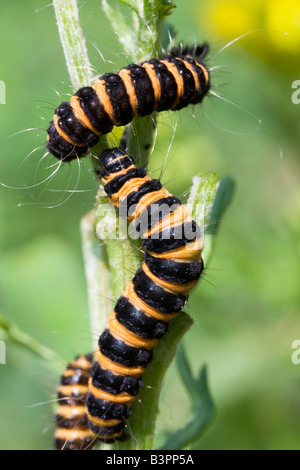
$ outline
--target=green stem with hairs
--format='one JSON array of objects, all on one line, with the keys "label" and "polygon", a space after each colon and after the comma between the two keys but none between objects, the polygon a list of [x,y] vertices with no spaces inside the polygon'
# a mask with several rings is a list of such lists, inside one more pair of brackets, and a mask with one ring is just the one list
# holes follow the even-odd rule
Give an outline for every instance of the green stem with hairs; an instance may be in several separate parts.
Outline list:
[{"label": "green stem with hairs", "polygon": [[[122,31],[118,38],[127,55],[130,62],[139,63],[159,56],[162,49],[161,39],[162,41],[163,22],[166,16],[170,14],[175,7],[174,3],[168,0],[121,0],[119,1],[132,9],[132,25],[129,26],[121,12],[117,7],[112,7],[107,0],[102,0],[103,9],[107,17],[115,31]],[[128,152],[135,157],[137,162],[142,166],[147,166],[156,127],[156,112],[151,115],[140,118],[135,118],[131,124],[128,139]]]},{"label": "green stem with hairs", "polygon": [[57,21],[58,29],[70,78],[74,91],[78,90],[81,87],[90,85],[92,77],[91,68],[88,56],[85,39],[80,26],[78,9],[76,0],[53,0],[53,4]]}]

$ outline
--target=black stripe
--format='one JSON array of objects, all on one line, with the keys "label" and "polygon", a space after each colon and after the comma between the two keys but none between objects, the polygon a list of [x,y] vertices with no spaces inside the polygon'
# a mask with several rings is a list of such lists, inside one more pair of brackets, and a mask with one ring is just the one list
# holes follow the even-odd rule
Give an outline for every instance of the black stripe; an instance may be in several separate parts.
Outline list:
[{"label": "black stripe", "polygon": [[79,103],[81,108],[88,119],[94,128],[101,134],[105,134],[111,131],[113,127],[113,124],[108,115],[105,111],[102,104],[101,104],[95,91],[92,87],[84,87],[79,89],[75,95],[79,98]]},{"label": "black stripe", "polygon": [[58,415],[60,414],[58,412],[56,415],[56,421],[57,427],[67,429],[78,429],[82,430],[84,429],[88,429],[88,423],[87,414],[85,413],[82,415],[78,415],[74,416],[71,418],[67,418],[62,415]]},{"label": "black stripe", "polygon": [[184,246],[188,243],[192,242],[196,239],[201,237],[201,232],[195,221],[191,221],[175,227],[169,227],[159,232],[152,235],[151,238],[144,238],[142,243],[146,251],[150,251],[155,253],[160,254],[180,248]]},{"label": "black stripe", "polygon": [[127,154],[126,151],[119,147],[116,147],[116,148],[104,150],[98,157],[98,158],[100,162],[103,166],[105,168],[112,163],[116,159],[121,157]]},{"label": "black stripe", "polygon": [[180,200],[174,196],[170,196],[168,197],[164,197],[149,205],[145,210],[141,212],[140,216],[135,220],[134,220],[133,224],[137,231],[142,236],[146,232],[152,228],[163,219],[169,216],[179,208],[182,204]]},{"label": "black stripe", "polygon": [[70,103],[63,103],[56,109],[56,113],[58,117],[58,124],[61,130],[66,133],[71,140],[75,143],[85,143],[88,147],[92,147],[98,143],[99,137],[80,123],[80,121],[76,119],[71,106]]},{"label": "black stripe", "polygon": [[95,439],[90,438],[83,438],[73,439],[69,438],[66,442],[66,440],[59,439],[55,439],[55,446],[56,450],[88,450],[92,448],[95,443]]},{"label": "black stripe", "polygon": [[89,419],[89,426],[91,430],[92,431],[97,435],[102,437],[98,439],[107,441],[104,437],[109,439],[113,434],[123,431],[125,427],[125,422],[122,421],[122,422],[114,426],[99,426],[94,424]]},{"label": "black stripe", "polygon": [[158,179],[150,179],[152,180],[146,182],[139,187],[137,191],[134,191],[127,196],[127,204],[129,208],[139,203],[140,199],[147,194],[153,192],[159,191],[162,187],[162,185]]},{"label": "black stripe", "polygon": [[176,66],[178,72],[183,79],[184,85],[184,91],[183,95],[179,101],[179,102],[175,108],[172,109],[179,110],[187,106],[190,102],[194,95],[196,90],[195,86],[195,82],[192,73],[187,69],[182,61],[176,58],[170,56],[165,59],[169,62],[172,63]]},{"label": "black stripe", "polygon": [[63,376],[61,378],[61,385],[74,385],[78,384],[83,385],[87,385],[89,376],[89,372],[87,370],[85,374],[84,372],[83,374],[81,370],[78,370],[77,373],[75,371],[72,376],[67,377]]},{"label": "black stripe", "polygon": [[115,307],[116,317],[120,323],[124,326],[130,331],[146,339],[160,339],[166,332],[168,328],[168,323],[164,321],[157,319],[146,314],[140,309],[135,308],[130,302],[127,298],[123,296],[119,298]]},{"label": "black stripe", "polygon": [[133,347],[128,345],[123,341],[119,340],[115,338],[110,334],[109,330],[106,329],[100,337],[99,342],[100,351],[108,358],[114,362],[118,364],[123,365],[130,367],[136,367],[140,366],[145,367],[149,364],[152,358],[152,351],[147,350],[143,348]]},{"label": "black stripe", "polygon": [[83,394],[79,396],[74,395],[70,396],[71,395],[66,396],[59,392],[58,393],[57,397],[59,401],[60,406],[61,405],[72,406],[79,406],[84,405],[86,396]]},{"label": "black stripe", "polygon": [[[190,63],[193,67],[198,76],[199,82],[199,87],[197,91],[196,97],[192,100],[189,102],[192,104],[196,104],[200,103],[208,92],[210,87],[210,82],[206,83],[206,79],[202,69],[197,63],[195,59],[193,58],[185,58],[186,61]],[[207,70],[207,69],[202,63],[201,65]]]},{"label": "black stripe", "polygon": [[131,411],[130,407],[123,404],[112,402],[105,400],[101,399],[97,399],[92,393],[89,393],[87,397],[86,404],[89,414],[95,417],[106,420],[115,419],[128,419],[130,415]]},{"label": "black stripe", "polygon": [[164,281],[176,284],[183,284],[198,280],[199,279],[204,268],[203,261],[192,261],[188,263],[182,262],[178,262],[171,260],[164,259],[153,257],[147,252],[145,256],[145,261],[150,271],[156,276]]},{"label": "black stripe", "polygon": [[105,74],[102,78],[105,82],[105,88],[111,104],[113,111],[114,116],[117,122],[121,125],[125,125],[129,123],[133,118],[133,112],[127,92],[126,88],[121,78],[118,74],[108,73],[110,74]]},{"label": "black stripe", "polygon": [[117,160],[115,160],[110,164],[108,164],[102,172],[102,177],[108,175],[112,175],[110,174],[116,173],[124,169],[126,169],[133,165],[134,163],[133,159],[127,155],[124,155],[121,159]]},{"label": "black stripe", "polygon": [[155,73],[159,81],[161,89],[161,93],[159,101],[157,104],[157,111],[162,111],[171,109],[173,105],[177,98],[177,85],[175,80],[172,74],[168,70],[166,66],[158,60],[153,59],[147,62],[154,66]]},{"label": "black stripe", "polygon": [[150,114],[154,111],[155,99],[152,83],[145,69],[139,65],[133,64],[125,68],[130,71],[131,77],[131,81],[135,91],[138,107],[138,116],[145,116]]},{"label": "black stripe", "polygon": [[111,132],[113,127],[113,123],[108,115],[104,109],[103,104],[99,100],[96,91],[91,87],[83,87],[77,91],[76,96],[80,97],[80,105],[82,109],[90,121],[97,131],[103,135]]},{"label": "black stripe", "polygon": [[88,149],[88,146],[80,147],[76,147],[68,142],[59,135],[57,131],[53,121],[52,120],[48,129],[49,140],[47,143],[47,149],[52,155],[61,160],[65,162],[68,162],[74,159],[79,158],[87,153]]},{"label": "black stripe", "polygon": [[134,290],[139,297],[144,302],[152,308],[160,312],[168,314],[175,313],[179,312],[184,306],[187,300],[187,296],[179,295],[168,292],[153,281],[147,276],[143,269],[139,269],[136,274],[132,282],[133,282]]},{"label": "black stripe", "polygon": [[142,178],[146,176],[146,170],[143,168],[139,167],[134,169],[130,170],[124,175],[117,176],[111,181],[104,186],[104,189],[109,198],[110,197],[114,194],[118,192],[126,182],[134,178]]},{"label": "black stripe", "polygon": [[142,380],[138,377],[127,375],[114,374],[114,373],[106,369],[102,369],[101,365],[96,361],[92,368],[91,373],[92,379],[92,383],[96,388],[112,394],[117,394],[125,392],[135,397],[139,392],[142,386]]}]

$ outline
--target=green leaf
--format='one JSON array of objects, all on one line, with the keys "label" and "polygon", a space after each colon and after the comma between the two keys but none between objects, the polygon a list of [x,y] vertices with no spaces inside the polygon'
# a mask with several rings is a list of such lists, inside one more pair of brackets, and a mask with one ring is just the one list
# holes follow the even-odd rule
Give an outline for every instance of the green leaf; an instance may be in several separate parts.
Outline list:
[{"label": "green leaf", "polygon": [[211,421],[215,412],[215,408],[209,391],[207,380],[207,369],[205,365],[201,370],[198,377],[194,378],[191,372],[190,366],[183,348],[181,345],[176,356],[178,369],[183,383],[187,391],[191,398],[191,411],[193,416],[185,426],[169,436],[166,442],[161,448],[160,450],[178,450],[183,449],[189,446],[200,438],[208,425]]},{"label": "green leaf", "polygon": [[135,11],[137,14],[138,10],[136,5],[136,1],[134,0],[119,0],[120,2],[129,7]]},{"label": "green leaf", "polygon": [[210,212],[208,215],[206,225],[204,241],[204,247],[202,255],[204,260],[205,266],[208,265],[212,257],[220,224],[224,216],[225,212],[229,206],[232,200],[234,194],[235,188],[235,181],[230,177],[226,177],[220,181],[219,185],[212,204]]},{"label": "green leaf", "polygon": [[230,177],[226,177],[220,181],[216,195],[211,209],[207,228],[206,233],[216,235],[219,228],[220,223],[225,212],[232,200],[234,194],[235,188],[235,183],[234,179]]}]

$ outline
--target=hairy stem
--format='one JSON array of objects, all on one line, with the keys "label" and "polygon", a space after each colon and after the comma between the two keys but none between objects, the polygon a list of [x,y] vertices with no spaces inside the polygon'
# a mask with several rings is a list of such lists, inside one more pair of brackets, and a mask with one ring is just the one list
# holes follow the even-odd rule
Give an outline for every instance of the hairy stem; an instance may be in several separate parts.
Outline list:
[{"label": "hairy stem", "polygon": [[82,246],[84,263],[87,286],[89,309],[90,324],[93,342],[93,350],[97,350],[98,336],[105,328],[108,316],[113,306],[110,279],[110,275],[105,245],[100,243],[95,233],[96,219],[96,211],[94,210],[82,218],[81,223]]},{"label": "hairy stem", "polygon": [[81,87],[90,85],[92,77],[91,68],[88,56],[85,39],[80,26],[78,9],[76,0],[53,0],[53,4],[57,21],[57,24],[68,70],[74,91]]}]

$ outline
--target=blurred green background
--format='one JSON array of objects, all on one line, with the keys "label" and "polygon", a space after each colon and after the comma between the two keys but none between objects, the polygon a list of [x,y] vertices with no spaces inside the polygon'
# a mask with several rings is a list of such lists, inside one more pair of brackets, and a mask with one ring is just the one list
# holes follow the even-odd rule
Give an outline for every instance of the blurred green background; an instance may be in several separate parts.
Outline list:
[{"label": "blurred green background", "polygon": [[[238,106],[210,95],[201,106],[178,113],[165,113],[161,116],[156,147],[149,165],[155,177],[164,166],[162,178],[169,190],[180,196],[190,187],[192,176],[203,171],[216,171],[220,177],[231,175],[236,179],[237,188],[233,202],[222,224],[213,261],[189,302],[195,324],[184,340],[194,371],[198,371],[203,363],[208,363],[210,388],[217,410],[215,420],[195,448],[202,449],[300,449],[300,367],[291,363],[292,342],[300,338],[299,279],[300,190],[299,185],[300,107],[291,102],[293,80],[300,80],[300,8],[296,1],[222,1],[177,0],[177,9],[168,21],[178,30],[177,40],[189,44],[206,40],[212,45],[208,63],[215,67],[212,77],[213,90]],[[1,187],[0,208],[0,312],[68,362],[75,354],[88,352],[91,346],[85,282],[79,228],[80,218],[93,207],[96,184],[88,162],[84,161],[77,189],[82,190],[66,200],[78,177],[77,164],[65,165],[51,181],[26,190]],[[6,83],[6,104],[0,105],[1,182],[14,187],[31,186],[45,179],[51,172],[47,167],[55,162],[52,158],[41,162],[46,139],[45,131],[55,108],[71,91],[52,6],[44,0],[15,1],[1,4],[0,29],[0,79]],[[54,422],[52,404],[42,404],[54,399],[60,370],[51,371],[46,363],[22,348],[7,343],[7,365],[0,365],[0,449],[51,449]],[[114,33],[104,17],[99,0],[79,0],[82,28],[87,38],[90,58],[97,74],[114,71],[127,63]],[[189,404],[174,365],[170,370],[162,393],[157,435],[181,426],[189,417]],[[221,51],[226,44],[246,33],[250,34]],[[164,159],[178,123],[169,157]],[[97,45],[106,61],[101,58],[93,44]],[[36,130],[13,135],[30,127]]]}]

